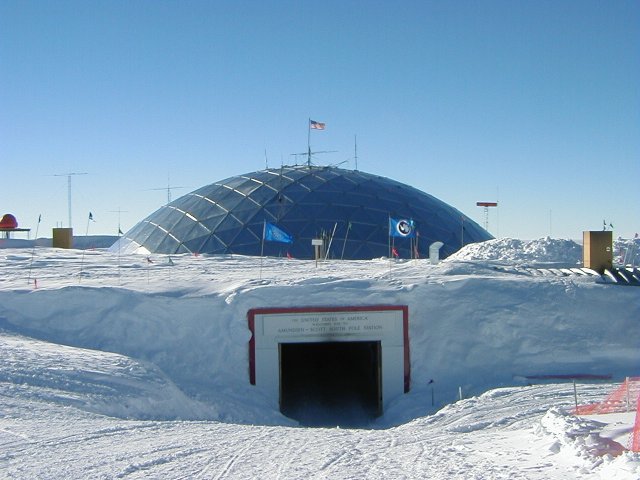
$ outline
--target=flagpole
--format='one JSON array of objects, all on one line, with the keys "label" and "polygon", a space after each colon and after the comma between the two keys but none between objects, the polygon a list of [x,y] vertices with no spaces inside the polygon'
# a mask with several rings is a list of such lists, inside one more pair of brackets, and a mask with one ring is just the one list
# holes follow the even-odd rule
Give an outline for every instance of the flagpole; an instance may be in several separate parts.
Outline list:
[{"label": "flagpole", "polygon": [[308,122],[308,158],[307,165],[310,169],[311,164],[310,159],[311,155],[310,142],[311,120],[309,117]]},{"label": "flagpole", "polygon": [[121,268],[120,270],[121,264],[121,240],[123,233],[121,229],[121,213],[126,212],[127,211],[122,211],[120,207],[119,206],[117,211],[109,211],[113,213],[118,213],[118,273],[119,285],[121,282]]},{"label": "flagpole", "polygon": [[341,255],[341,260],[343,260],[345,248],[346,248],[346,244],[348,236],[351,227],[351,223],[349,220],[347,228],[347,232],[346,232]]},{"label": "flagpole", "polygon": [[263,259],[264,243],[264,242],[266,231],[266,220],[267,219],[263,220],[263,231],[261,245],[261,253],[260,258],[261,256],[259,280],[262,276]]},{"label": "flagpole", "polygon": [[390,215],[388,215],[388,257],[391,258],[391,226]]},{"label": "flagpole", "polygon": [[[86,244],[82,254],[81,261],[81,265],[79,277],[79,283],[81,283],[82,276],[83,270],[83,265],[86,248]],[[86,242],[86,237],[88,237],[89,224],[92,219],[92,213],[90,212],[87,220],[87,224],[85,236],[85,240]]]},{"label": "flagpole", "polygon": [[37,239],[38,235],[39,226],[41,221],[41,215],[40,213],[37,224],[35,237],[33,247],[31,260],[29,268],[28,281],[28,285],[30,284],[30,280],[32,267],[33,260],[35,252],[36,244]]},{"label": "flagpole", "polygon": [[389,276],[391,279],[392,261],[392,252],[391,247],[392,249],[391,242],[391,224],[390,213],[388,216],[388,249],[389,269]]},{"label": "flagpole", "polygon": [[119,236],[118,245],[118,273],[119,285],[121,285],[121,244],[122,232],[120,226],[120,220],[118,223],[118,238]]},{"label": "flagpole", "polygon": [[338,222],[337,221],[334,225],[334,228],[330,238],[328,247],[326,252],[325,253],[325,261],[327,260],[332,243],[334,237]]}]

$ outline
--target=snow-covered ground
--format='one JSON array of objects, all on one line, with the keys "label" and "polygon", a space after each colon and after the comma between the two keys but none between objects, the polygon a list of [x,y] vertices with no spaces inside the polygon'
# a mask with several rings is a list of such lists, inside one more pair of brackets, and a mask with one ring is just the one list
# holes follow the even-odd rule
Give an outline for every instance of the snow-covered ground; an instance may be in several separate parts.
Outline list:
[{"label": "snow-covered ground", "polygon": [[[607,285],[588,275],[563,275],[554,269],[574,268],[582,255],[574,242],[549,239],[522,243],[503,239],[470,246],[436,266],[424,260],[326,261],[316,267],[313,261],[227,256],[126,256],[104,251],[6,248],[0,254],[0,477],[15,478],[466,478],[640,478],[640,456],[626,451],[635,413],[578,418],[568,414],[574,403],[573,384],[537,384],[530,377],[545,375],[612,375],[610,382],[577,382],[579,403],[602,401],[624,376],[640,375],[640,288]],[[355,428],[304,428],[280,414],[276,401],[249,384],[247,310],[262,307],[379,305],[408,305],[412,384],[410,392],[387,402],[384,416]]]}]

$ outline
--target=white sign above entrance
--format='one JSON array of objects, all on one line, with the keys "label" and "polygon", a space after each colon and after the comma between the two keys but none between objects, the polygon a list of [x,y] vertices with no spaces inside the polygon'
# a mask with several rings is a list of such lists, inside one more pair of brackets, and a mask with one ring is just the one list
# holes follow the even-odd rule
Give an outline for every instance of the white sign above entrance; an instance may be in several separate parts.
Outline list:
[{"label": "white sign above entrance", "polygon": [[300,340],[306,337],[313,337],[316,342],[319,336],[327,340],[332,340],[339,338],[354,340],[354,337],[370,337],[372,334],[377,337],[381,334],[390,339],[395,336],[395,343],[402,342],[402,330],[397,331],[395,323],[390,317],[389,311],[363,311],[361,312],[303,312],[272,314],[264,325],[263,335],[276,337],[280,339],[294,338]]}]

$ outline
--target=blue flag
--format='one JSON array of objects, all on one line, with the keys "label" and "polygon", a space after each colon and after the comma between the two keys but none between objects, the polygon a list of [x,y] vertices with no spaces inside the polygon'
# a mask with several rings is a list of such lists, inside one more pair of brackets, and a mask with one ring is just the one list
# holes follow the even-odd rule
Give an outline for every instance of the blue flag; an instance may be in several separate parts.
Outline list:
[{"label": "blue flag", "polygon": [[276,226],[270,223],[265,223],[264,230],[264,240],[290,244],[293,243],[293,239],[291,235],[287,233],[283,230]]},{"label": "blue flag", "polygon": [[415,226],[413,220],[399,219],[389,218],[389,234],[391,237],[414,238],[416,234]]}]

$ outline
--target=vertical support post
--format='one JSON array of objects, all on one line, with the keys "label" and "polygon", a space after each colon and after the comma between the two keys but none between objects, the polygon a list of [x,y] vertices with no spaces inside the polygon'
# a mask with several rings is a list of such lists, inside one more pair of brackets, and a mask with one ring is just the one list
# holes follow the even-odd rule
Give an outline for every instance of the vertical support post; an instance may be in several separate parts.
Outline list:
[{"label": "vertical support post", "polygon": [[575,406],[576,412],[578,408],[577,389],[576,385],[576,381],[574,378],[573,380],[574,399]]}]

